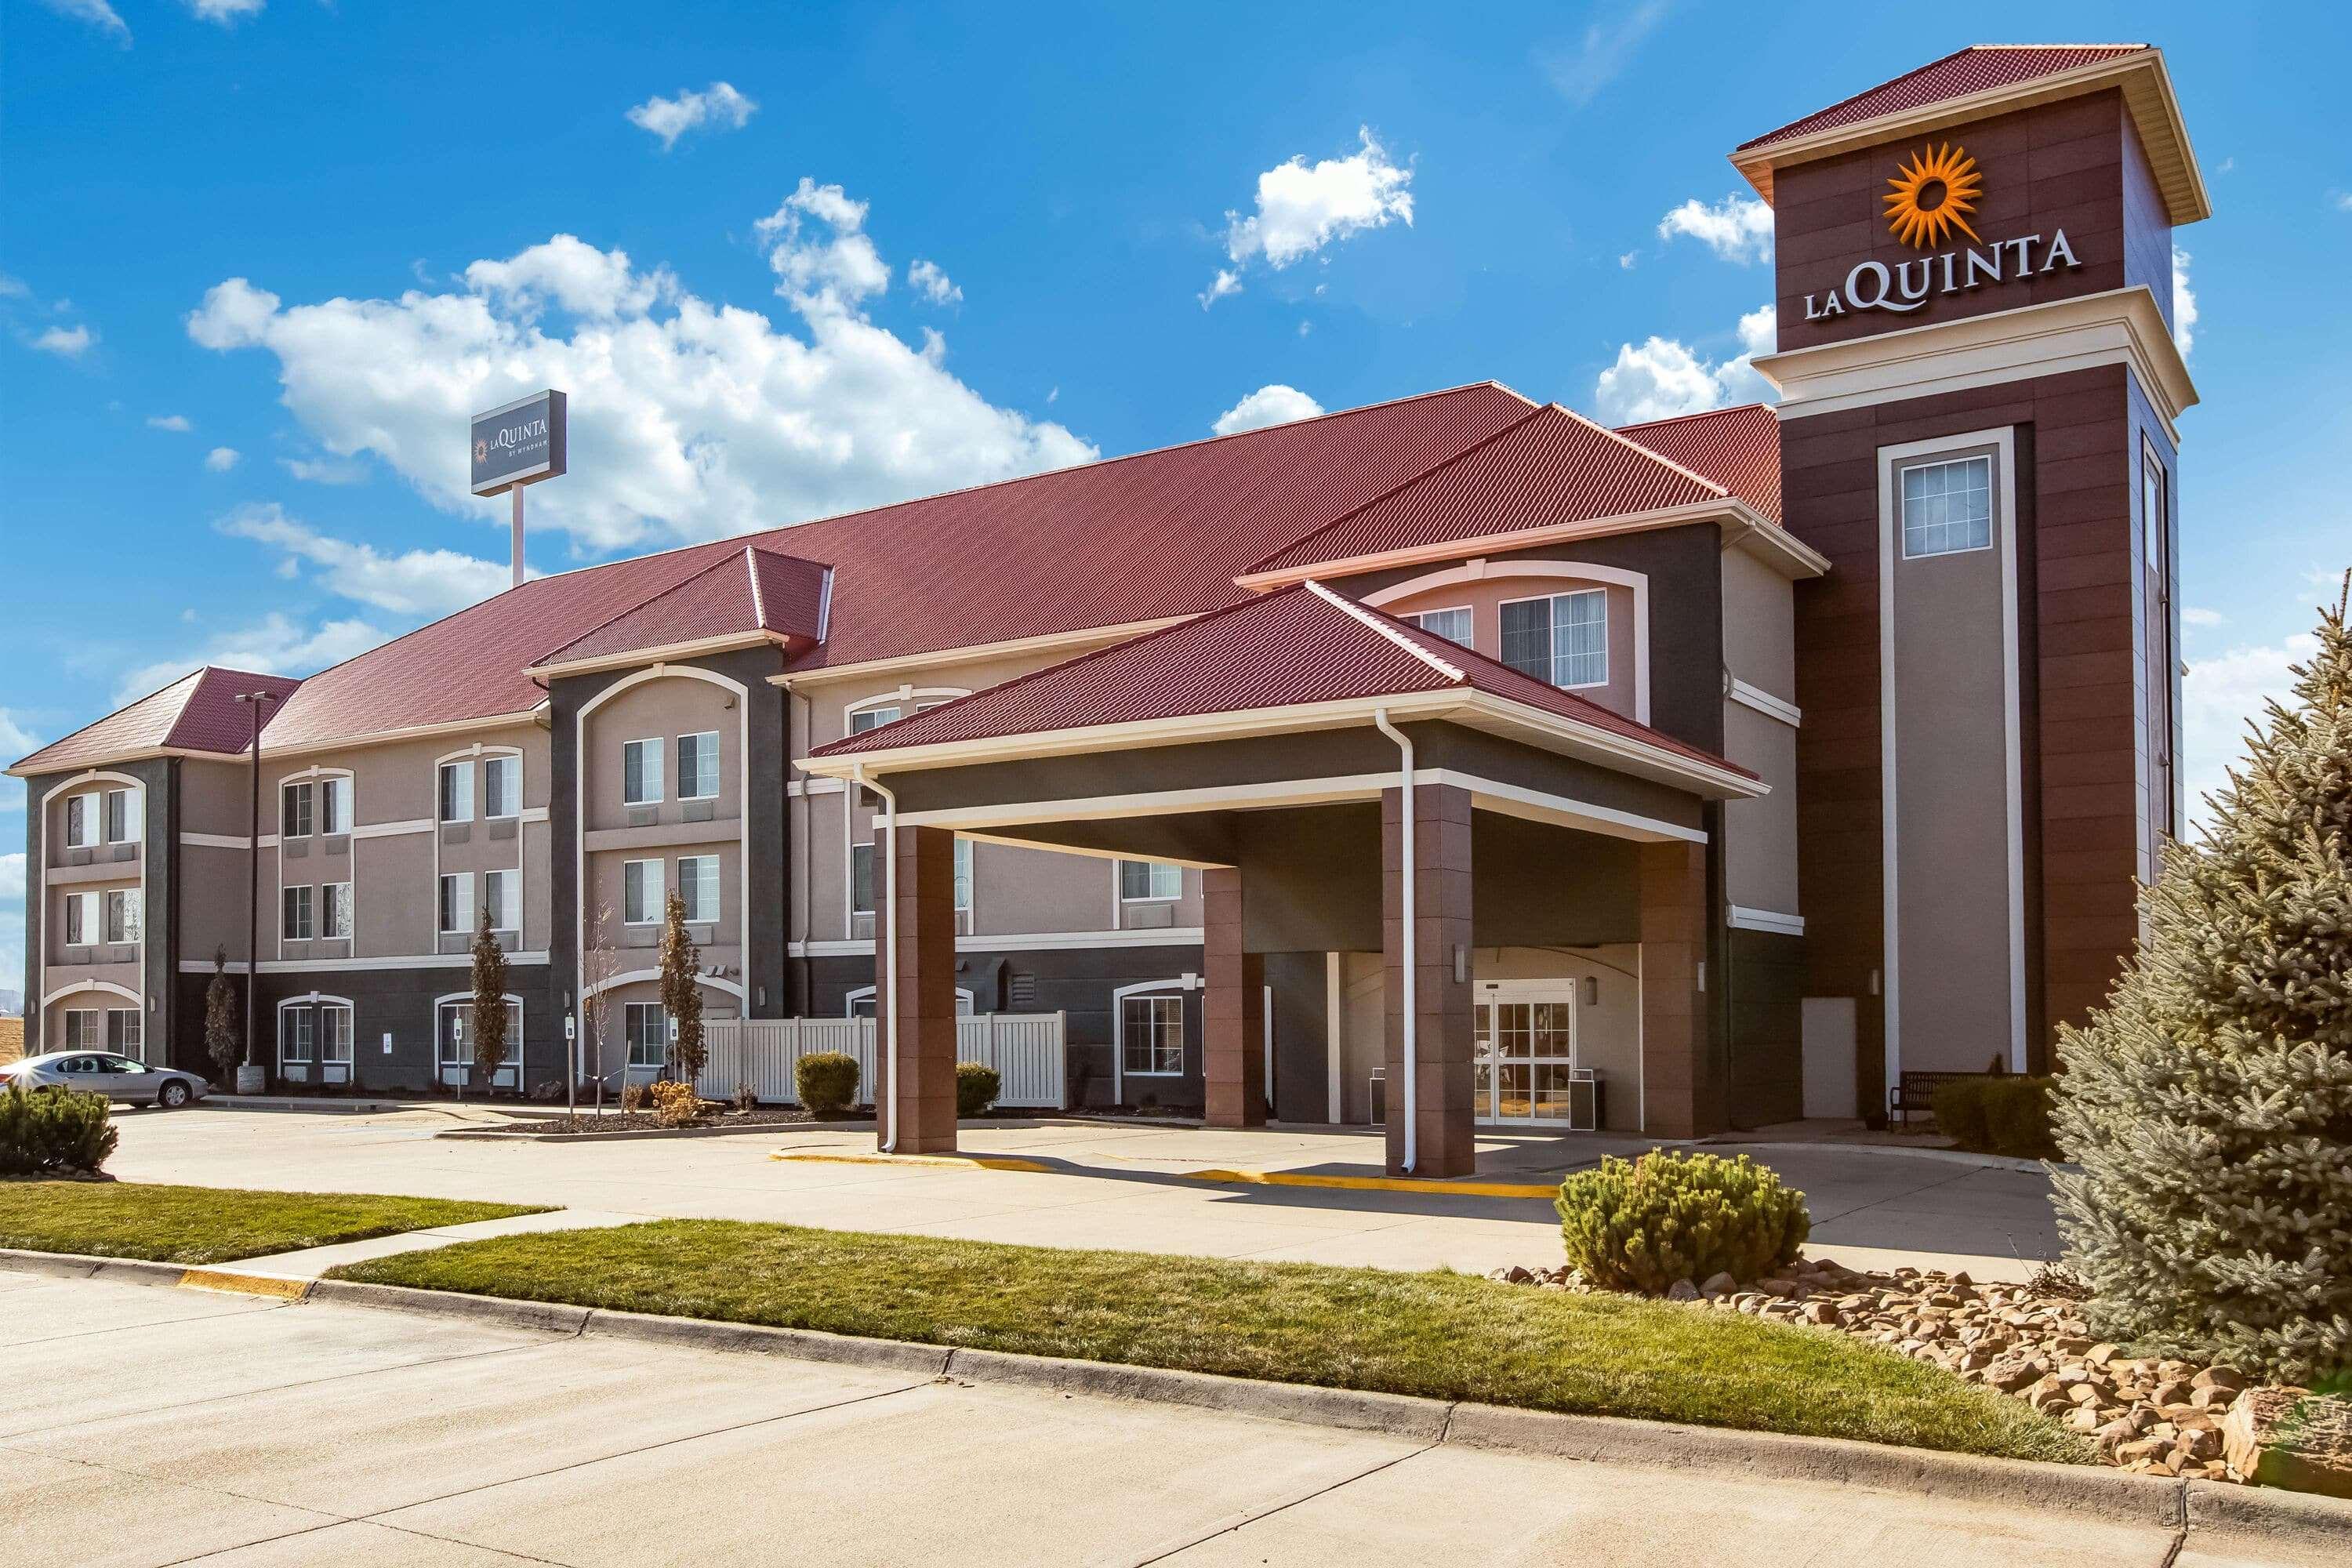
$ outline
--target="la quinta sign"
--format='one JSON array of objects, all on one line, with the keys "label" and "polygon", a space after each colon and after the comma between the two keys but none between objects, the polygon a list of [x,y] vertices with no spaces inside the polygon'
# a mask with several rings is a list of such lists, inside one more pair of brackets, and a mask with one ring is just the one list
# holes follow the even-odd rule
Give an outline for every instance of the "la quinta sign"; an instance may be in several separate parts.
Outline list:
[{"label": "la quinta sign", "polygon": [[1934,297],[2024,280],[2081,266],[2063,230],[1984,242],[1968,221],[1982,188],[1982,177],[1964,150],[1948,144],[1922,150],[1890,180],[1891,193],[1884,197],[1890,230],[1915,249],[1930,249],[1958,232],[1977,243],[1889,265],[1872,258],[1854,264],[1840,286],[1805,298],[1805,321],[1829,321],[1855,310],[1880,310],[1904,314],[1921,309]]}]

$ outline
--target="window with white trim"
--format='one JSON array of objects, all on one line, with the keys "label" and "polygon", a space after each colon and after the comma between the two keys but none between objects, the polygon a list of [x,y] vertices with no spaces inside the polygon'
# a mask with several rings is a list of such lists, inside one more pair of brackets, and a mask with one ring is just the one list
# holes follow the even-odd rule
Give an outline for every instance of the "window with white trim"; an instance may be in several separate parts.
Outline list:
[{"label": "window with white trim", "polygon": [[142,1043],[142,1014],[137,1008],[115,1008],[107,1010],[105,1025],[105,1048],[135,1060],[140,1058]]},{"label": "window with white trim", "polygon": [[327,939],[348,940],[353,935],[354,912],[353,885],[350,880],[324,885],[322,890],[320,935]]},{"label": "window with white trim", "polygon": [[353,1058],[355,1040],[354,1013],[349,1005],[322,1005],[319,1008],[319,1040],[322,1060],[331,1064],[350,1065]]},{"label": "window with white trim", "polygon": [[285,783],[281,786],[281,838],[307,837],[312,833],[314,817],[314,784],[309,781]]},{"label": "window with white trim", "polygon": [[510,933],[519,932],[520,921],[520,871],[514,868],[483,872],[483,900],[493,931]]},{"label": "window with white trim", "polygon": [[719,732],[712,731],[677,736],[677,795],[680,800],[715,798],[719,794]]},{"label": "window with white trim", "polygon": [[107,842],[116,844],[140,842],[142,836],[142,826],[137,809],[135,792],[126,788],[114,788],[104,791],[103,803],[104,830]]},{"label": "window with white trim", "polygon": [[94,795],[77,795],[68,798],[65,804],[65,826],[66,843],[68,847],[92,847],[97,844],[99,826],[98,796]]},{"label": "window with white trim", "polygon": [[658,737],[625,742],[623,750],[624,803],[630,805],[658,805],[664,798],[662,758],[663,744]]},{"label": "window with white trim", "polygon": [[959,837],[954,840],[953,859],[954,889],[953,909],[960,912],[969,912],[973,909],[972,840]]},{"label": "window with white trim", "polygon": [[474,922],[474,884],[471,873],[453,873],[440,875],[438,889],[438,914],[442,934],[471,934]]},{"label": "window with white trim", "polygon": [[1465,647],[1475,647],[1473,610],[1465,605],[1401,614],[1400,620]]},{"label": "window with white trim", "polygon": [[473,797],[474,767],[470,760],[441,763],[438,772],[438,804],[439,820],[445,823],[471,822],[474,816]]},{"label": "window with white trim", "polygon": [[[446,1068],[463,1068],[470,1082],[474,1058],[474,1005],[470,1000],[439,1003],[436,1032],[439,1064]],[[507,1030],[500,1070],[513,1067],[519,1062],[522,1041],[522,1012],[520,1001],[510,998],[505,1004]]]},{"label": "window with white trim", "polygon": [[142,893],[137,889],[110,889],[104,896],[104,921],[105,941],[113,943],[139,942],[142,938]]},{"label": "window with white trim", "polygon": [[850,713],[848,721],[848,733],[852,735],[861,734],[895,721],[901,716],[901,709],[896,705],[886,705],[862,709]]},{"label": "window with white trim", "polygon": [[1118,863],[1120,899],[1125,902],[1170,900],[1180,897],[1181,887],[1181,868],[1171,864],[1121,859]]},{"label": "window with white trim", "polygon": [[715,922],[719,919],[719,858],[715,855],[680,857],[677,862],[677,887],[684,908],[684,920],[698,924]]},{"label": "window with white trim", "polygon": [[94,892],[66,894],[64,908],[66,942],[68,946],[89,945],[98,941],[101,926],[100,897]]},{"label": "window with white trim", "polygon": [[283,1007],[279,1014],[279,1055],[281,1063],[306,1065],[315,1059],[315,1010],[306,1003]]},{"label": "window with white trim", "polygon": [[314,935],[314,889],[310,886],[289,886],[281,889],[281,937],[289,941],[309,941]]},{"label": "window with white trim", "polygon": [[488,819],[519,817],[521,810],[520,789],[521,759],[510,753],[485,756],[482,764],[483,792],[483,816]]},{"label": "window with white trim", "polygon": [[101,1049],[101,1027],[100,1012],[96,1009],[68,1009],[63,1014],[66,1051]]},{"label": "window with white trim", "polygon": [[625,860],[623,867],[623,921],[629,925],[649,925],[661,923],[666,916],[665,867],[660,859]]},{"label": "window with white trim", "polygon": [[1128,996],[1120,999],[1121,1070],[1125,1076],[1176,1076],[1183,1071],[1183,1027],[1181,994]]},{"label": "window with white trim", "polygon": [[659,1004],[629,1003],[625,1005],[625,1031],[628,1068],[658,1070],[665,1061],[667,1043],[667,1021],[665,1010]]},{"label": "window with white trim", "polygon": [[352,780],[346,776],[330,775],[318,780],[318,832],[326,835],[345,835],[352,830]]},{"label": "window with white trim", "polygon": [[872,913],[875,909],[875,847],[872,843],[853,845],[851,853],[852,912]]},{"label": "window with white trim", "polygon": [[1905,559],[1912,559],[1990,548],[1991,541],[1991,456],[1981,455],[1911,464],[1899,468],[1896,475]]},{"label": "window with white trim", "polygon": [[1501,661],[1520,672],[1562,689],[1591,688],[1608,684],[1608,591],[1595,588],[1504,603],[1499,606]]}]

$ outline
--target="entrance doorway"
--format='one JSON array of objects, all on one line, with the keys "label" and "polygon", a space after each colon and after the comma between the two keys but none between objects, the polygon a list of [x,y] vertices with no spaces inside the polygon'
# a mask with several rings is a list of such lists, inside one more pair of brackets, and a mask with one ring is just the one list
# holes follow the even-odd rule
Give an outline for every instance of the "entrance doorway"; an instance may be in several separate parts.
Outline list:
[{"label": "entrance doorway", "polygon": [[1540,1126],[1588,1131],[1598,1125],[1593,1072],[1580,1065],[1577,1052],[1578,993],[1574,981],[1553,982],[1497,982],[1483,986],[1475,1006],[1475,1117],[1478,1122],[1511,1126]]}]

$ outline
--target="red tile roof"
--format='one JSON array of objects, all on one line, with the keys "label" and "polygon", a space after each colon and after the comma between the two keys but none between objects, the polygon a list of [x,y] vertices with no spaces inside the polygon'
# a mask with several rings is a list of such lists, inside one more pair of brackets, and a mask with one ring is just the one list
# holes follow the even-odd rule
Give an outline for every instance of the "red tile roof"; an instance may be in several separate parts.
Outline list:
[{"label": "red tile roof", "polygon": [[311,747],[386,731],[527,711],[545,695],[523,671],[536,659],[752,544],[834,567],[826,641],[794,665],[812,668],[1195,613],[1234,601],[1234,577],[1245,563],[1457,453],[1526,414],[1528,402],[1488,382],[534,580],[309,679],[266,735],[271,748]]},{"label": "red tile roof", "polygon": [[1752,404],[1616,428],[1615,432],[1678,465],[1716,480],[1775,522],[1782,520],[1780,431],[1777,416],[1768,405]]},{"label": "red tile roof", "polygon": [[1342,602],[1315,583],[1302,583],[1103,648],[819,748],[814,756],[847,755],[1015,735],[1449,689],[1486,692],[1719,768],[1746,773],[1720,758],[1367,606]]},{"label": "red tile roof", "polygon": [[236,754],[249,743],[251,717],[247,707],[236,701],[236,693],[262,690],[282,700],[300,684],[296,679],[207,666],[21,759],[14,767],[27,773],[43,773],[89,766],[149,752],[181,751]]},{"label": "red tile roof", "polygon": [[1724,499],[1728,488],[1683,470],[1654,452],[1555,405],[1541,406],[1472,449],[1250,564],[1244,574],[1293,571],[1398,551],[1476,539],[1537,527],[1601,519],[1670,506]]},{"label": "red tile roof", "polygon": [[1979,45],[1963,48],[1739,145],[1741,153],[1888,115],[1911,110],[2151,49],[2146,43],[2094,45]]},{"label": "red tile roof", "polygon": [[570,665],[658,647],[739,635],[769,634],[793,652],[811,647],[819,640],[826,570],[824,565],[749,544],[533,661],[539,667]]}]

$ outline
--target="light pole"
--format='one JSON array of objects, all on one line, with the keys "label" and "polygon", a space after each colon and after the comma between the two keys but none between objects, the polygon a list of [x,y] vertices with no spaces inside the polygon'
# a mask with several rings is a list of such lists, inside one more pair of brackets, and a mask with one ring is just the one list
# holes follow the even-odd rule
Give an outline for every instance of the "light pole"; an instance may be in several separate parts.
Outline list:
[{"label": "light pole", "polygon": [[248,850],[249,881],[247,963],[245,993],[246,1055],[236,1070],[236,1088],[239,1094],[259,1094],[267,1088],[267,1074],[258,1060],[256,1018],[258,968],[258,925],[260,767],[259,748],[265,705],[278,700],[278,694],[259,689],[235,694],[235,701],[249,705],[251,715],[250,746],[251,781]]},{"label": "light pole", "polygon": [[574,1015],[567,1008],[563,1025],[566,1046],[567,1102],[568,1112],[573,1119],[577,1118],[577,1072],[576,1026]]}]

